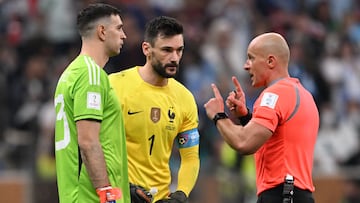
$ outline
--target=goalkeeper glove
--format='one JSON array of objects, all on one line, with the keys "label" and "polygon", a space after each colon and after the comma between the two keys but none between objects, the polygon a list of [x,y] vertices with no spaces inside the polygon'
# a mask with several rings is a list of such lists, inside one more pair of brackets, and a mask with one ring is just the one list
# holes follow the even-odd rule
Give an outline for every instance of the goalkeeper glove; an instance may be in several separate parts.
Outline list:
[{"label": "goalkeeper glove", "polygon": [[131,199],[131,203],[151,203],[153,197],[151,193],[143,188],[142,186],[137,185],[130,183],[130,189]]},{"label": "goalkeeper glove", "polygon": [[100,203],[115,203],[116,200],[121,198],[122,194],[120,189],[118,188],[114,188],[110,186],[106,186],[104,187],[98,188],[97,187],[96,192],[99,197],[100,201]]},{"label": "goalkeeper glove", "polygon": [[186,194],[182,191],[177,191],[175,192],[170,194],[169,197],[171,198],[167,199],[159,200],[155,203],[187,203],[188,198],[187,198]]}]

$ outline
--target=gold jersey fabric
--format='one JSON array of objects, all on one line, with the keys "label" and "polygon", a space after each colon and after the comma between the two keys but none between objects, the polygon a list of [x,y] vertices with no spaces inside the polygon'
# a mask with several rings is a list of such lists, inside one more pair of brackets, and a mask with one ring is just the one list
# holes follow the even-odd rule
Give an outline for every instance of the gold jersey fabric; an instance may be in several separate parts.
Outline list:
[{"label": "gold jersey fabric", "polygon": [[169,166],[169,161],[174,143],[178,146],[180,153],[181,163],[178,175],[178,183],[177,190],[181,190],[188,195],[194,186],[198,175],[199,167],[199,160],[198,151],[199,147],[198,118],[198,112],[194,97],[189,90],[180,83],[174,79],[170,78],[167,85],[162,87],[154,86],[147,83],[140,77],[139,73],[140,65],[129,69],[109,75],[110,82],[118,97],[122,107],[124,119],[126,134],[128,156],[129,178],[129,182],[142,186],[149,191],[152,188],[157,188],[158,192],[154,198],[154,202],[160,199],[166,198],[170,193],[169,188],[171,181],[171,174]]}]

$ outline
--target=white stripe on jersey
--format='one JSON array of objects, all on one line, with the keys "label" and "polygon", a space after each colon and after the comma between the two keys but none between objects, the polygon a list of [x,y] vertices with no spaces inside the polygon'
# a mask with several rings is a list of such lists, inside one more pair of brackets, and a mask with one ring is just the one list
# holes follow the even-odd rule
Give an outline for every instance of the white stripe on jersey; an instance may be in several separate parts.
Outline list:
[{"label": "white stripe on jersey", "polygon": [[89,57],[85,56],[85,60],[88,68],[89,80],[90,85],[100,85],[100,67]]},{"label": "white stripe on jersey", "polygon": [[87,65],[89,77],[89,84],[92,85],[93,84],[92,79],[92,73],[91,68],[89,63],[89,59],[86,55],[84,58]]},{"label": "white stripe on jersey", "polygon": [[100,68],[96,63],[95,66],[96,64],[97,74],[97,84],[100,85]]},{"label": "white stripe on jersey", "polygon": [[91,66],[93,73],[93,81],[94,85],[97,85],[97,81],[96,77],[97,77],[96,71],[96,67],[93,60],[91,60]]}]

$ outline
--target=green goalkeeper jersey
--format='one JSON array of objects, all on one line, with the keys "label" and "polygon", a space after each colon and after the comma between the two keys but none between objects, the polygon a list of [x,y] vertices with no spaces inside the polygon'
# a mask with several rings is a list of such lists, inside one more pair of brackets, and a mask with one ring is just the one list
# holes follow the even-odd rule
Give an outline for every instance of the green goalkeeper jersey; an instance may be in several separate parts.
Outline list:
[{"label": "green goalkeeper jersey", "polygon": [[55,93],[56,122],[55,131],[55,147],[57,179],[60,203],[99,203],[99,199],[90,179],[85,166],[81,159],[78,143],[78,138],[76,126],[76,121],[86,119],[98,120],[101,124],[100,134],[99,137],[103,150],[110,182],[113,187],[119,187],[123,192],[122,198],[116,203],[130,203],[129,185],[128,178],[127,160],[126,143],[124,125],[121,113],[121,108],[113,90],[110,86],[107,73],[94,62],[90,57],[86,56],[80,55],[68,66],[61,76],[58,82]]}]

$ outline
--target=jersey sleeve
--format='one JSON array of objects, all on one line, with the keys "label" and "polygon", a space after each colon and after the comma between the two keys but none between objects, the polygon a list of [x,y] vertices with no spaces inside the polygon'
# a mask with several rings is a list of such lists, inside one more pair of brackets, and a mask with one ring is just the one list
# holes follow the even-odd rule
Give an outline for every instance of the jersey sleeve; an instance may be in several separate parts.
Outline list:
[{"label": "jersey sleeve", "polygon": [[188,101],[186,106],[184,103],[185,108],[184,115],[184,120],[177,136],[176,139],[177,144],[178,148],[187,148],[199,145],[200,135],[197,128],[198,126],[198,117],[197,106],[193,97],[191,94],[189,98],[188,96]]},{"label": "jersey sleeve", "polygon": [[188,197],[196,182],[198,176],[200,165],[199,155],[198,151],[199,149],[199,145],[197,145],[192,147],[180,149],[181,164],[179,169],[178,176],[178,186],[177,190],[183,191]]},{"label": "jersey sleeve", "polygon": [[79,79],[75,84],[73,93],[74,101],[74,120],[76,121],[84,119],[89,119],[102,120],[103,116],[104,104],[106,99],[106,76],[99,67],[91,67],[93,68],[83,67],[87,71],[83,71]]},{"label": "jersey sleeve", "polygon": [[296,102],[296,95],[294,86],[281,84],[270,88],[265,89],[256,101],[254,107],[253,116],[251,120],[265,127],[274,132],[278,125],[284,122],[290,115],[290,114],[294,109]]},{"label": "jersey sleeve", "polygon": [[197,128],[198,126],[198,112],[196,103],[194,98],[190,92],[187,92],[188,94],[186,98],[184,106],[186,107],[186,111],[185,118],[183,125],[179,133],[176,138],[180,153],[181,163],[178,174],[178,186],[177,190],[182,190],[188,197],[196,182],[198,175],[200,166],[199,153],[199,142],[200,136]]},{"label": "jersey sleeve", "polygon": [[189,94],[185,94],[184,97],[183,101],[184,101],[183,105],[182,105],[184,109],[184,120],[182,125],[179,131],[180,133],[183,132],[194,129],[197,129],[198,125],[198,111],[196,103],[194,98],[190,92],[186,92]]}]

